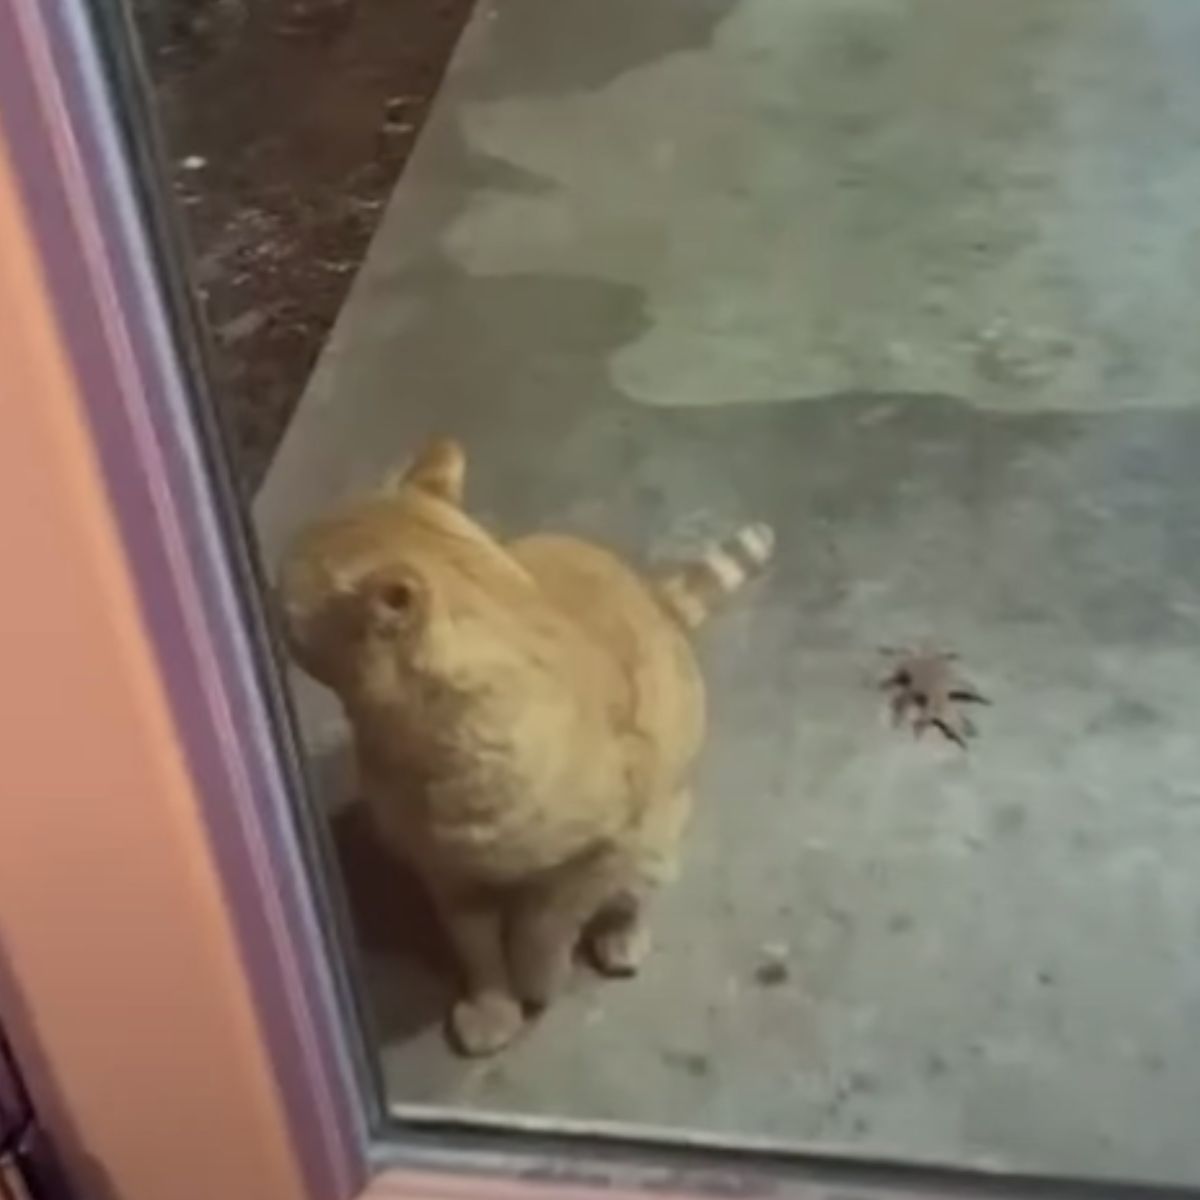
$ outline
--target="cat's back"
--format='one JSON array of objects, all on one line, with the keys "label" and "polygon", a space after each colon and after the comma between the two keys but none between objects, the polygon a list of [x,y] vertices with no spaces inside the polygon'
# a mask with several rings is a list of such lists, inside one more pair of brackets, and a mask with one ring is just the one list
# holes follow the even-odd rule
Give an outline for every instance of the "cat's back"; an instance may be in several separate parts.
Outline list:
[{"label": "cat's back", "polygon": [[637,643],[647,639],[677,640],[681,633],[637,572],[606,548],[564,535],[538,534],[512,542],[507,548],[515,560],[535,579],[542,594],[573,619],[610,642],[608,649],[621,652],[621,640],[628,638]]},{"label": "cat's back", "polygon": [[506,547],[516,561],[534,578],[542,594],[620,665],[619,677],[633,688],[631,722],[656,741],[671,764],[686,762],[698,748],[704,724],[704,687],[693,650],[681,626],[667,613],[640,575],[610,550],[570,536],[545,534],[517,540]]}]

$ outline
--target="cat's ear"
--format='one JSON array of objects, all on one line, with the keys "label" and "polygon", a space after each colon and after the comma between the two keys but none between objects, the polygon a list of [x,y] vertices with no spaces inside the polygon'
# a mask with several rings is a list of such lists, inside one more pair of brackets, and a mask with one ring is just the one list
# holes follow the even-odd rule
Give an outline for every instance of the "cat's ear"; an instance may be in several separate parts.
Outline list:
[{"label": "cat's ear", "polygon": [[455,505],[461,504],[463,498],[465,473],[465,453],[458,443],[450,439],[438,439],[428,444],[418,455],[411,465],[391,479],[389,491],[404,486],[413,486]]},{"label": "cat's ear", "polygon": [[424,583],[414,572],[406,571],[398,573],[390,573],[384,578],[372,580],[363,585],[362,596],[365,600],[368,623],[372,632],[378,636],[388,638],[399,637],[423,625],[428,609],[428,592]]}]

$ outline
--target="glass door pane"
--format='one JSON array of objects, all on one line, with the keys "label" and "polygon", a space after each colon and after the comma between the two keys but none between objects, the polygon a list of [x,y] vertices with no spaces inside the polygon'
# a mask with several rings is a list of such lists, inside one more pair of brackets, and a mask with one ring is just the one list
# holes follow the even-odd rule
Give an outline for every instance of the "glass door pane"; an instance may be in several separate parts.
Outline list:
[{"label": "glass door pane", "polygon": [[[311,798],[334,832],[391,1111],[410,1124],[436,1117],[822,1151],[1060,1175],[1198,1182],[1200,847],[1200,641],[1200,396],[1198,179],[1200,6],[1187,0],[533,0],[396,4],[391,0],[143,0],[137,13],[215,359],[215,385],[269,568],[290,562],[278,601],[298,659],[294,700],[319,787]],[[708,693],[708,733],[693,768],[695,684],[679,631],[719,608],[695,642]],[[580,960],[546,1010],[538,937],[561,943],[567,925]],[[673,855],[687,788],[694,799],[676,880],[649,904],[650,880]],[[659,592],[589,550],[512,539],[552,531],[610,548]],[[466,448],[465,518],[454,451],[418,455],[438,435]],[[654,948],[643,964],[634,901],[652,911]]]}]

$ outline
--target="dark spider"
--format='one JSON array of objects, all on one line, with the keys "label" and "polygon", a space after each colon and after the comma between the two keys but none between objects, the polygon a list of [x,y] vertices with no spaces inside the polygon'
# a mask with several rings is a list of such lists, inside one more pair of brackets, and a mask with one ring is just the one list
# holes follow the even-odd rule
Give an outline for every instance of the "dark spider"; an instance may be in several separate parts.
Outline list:
[{"label": "dark spider", "polygon": [[884,649],[883,653],[897,660],[893,669],[881,683],[881,688],[890,693],[890,710],[896,726],[910,721],[915,736],[919,737],[931,726],[936,728],[948,739],[965,749],[969,738],[977,735],[976,727],[960,706],[968,704],[988,705],[990,701],[971,685],[957,676],[952,665],[960,656],[951,652]]}]

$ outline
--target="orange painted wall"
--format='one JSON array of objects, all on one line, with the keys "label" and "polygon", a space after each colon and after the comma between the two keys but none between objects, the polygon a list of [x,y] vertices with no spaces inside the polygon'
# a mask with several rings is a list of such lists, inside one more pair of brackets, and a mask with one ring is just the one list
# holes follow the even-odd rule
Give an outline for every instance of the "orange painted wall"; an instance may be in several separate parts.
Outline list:
[{"label": "orange painted wall", "polygon": [[0,1017],[29,1069],[37,1096],[97,1200],[216,1200],[221,1197],[290,1200],[304,1195],[199,821],[198,808],[135,604],[132,586],[34,253],[4,147],[0,144]]}]

